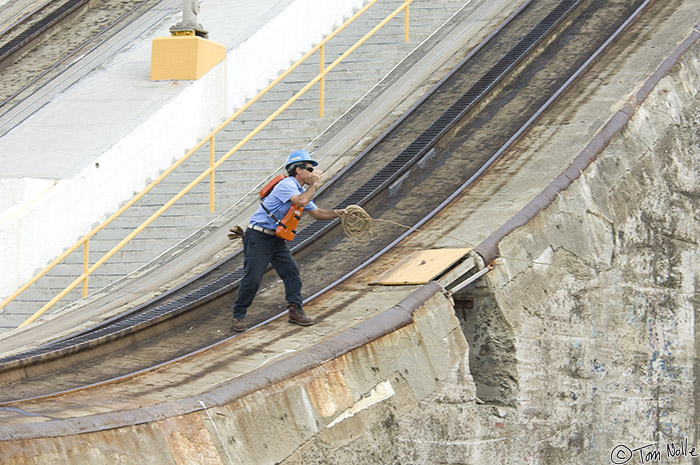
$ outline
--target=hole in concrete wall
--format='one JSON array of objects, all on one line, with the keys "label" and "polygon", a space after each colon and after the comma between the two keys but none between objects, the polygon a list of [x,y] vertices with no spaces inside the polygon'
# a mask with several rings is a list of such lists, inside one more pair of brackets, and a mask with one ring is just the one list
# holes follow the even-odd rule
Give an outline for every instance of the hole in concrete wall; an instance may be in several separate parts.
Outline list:
[{"label": "hole in concrete wall", "polygon": [[499,308],[489,289],[483,282],[478,281],[453,296],[455,303],[455,311],[463,332],[469,344],[470,369],[477,388],[477,397],[484,403],[507,406],[515,406],[518,392],[514,331]]}]

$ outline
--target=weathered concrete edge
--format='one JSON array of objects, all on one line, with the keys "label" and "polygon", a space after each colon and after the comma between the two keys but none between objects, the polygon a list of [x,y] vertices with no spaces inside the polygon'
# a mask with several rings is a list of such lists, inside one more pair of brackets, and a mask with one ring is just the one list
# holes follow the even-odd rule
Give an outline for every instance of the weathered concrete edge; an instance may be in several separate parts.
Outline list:
[{"label": "weathered concrete edge", "polygon": [[542,191],[525,206],[492,234],[475,247],[487,265],[500,256],[499,245],[504,238],[517,229],[536,217],[538,213],[550,206],[558,194],[564,191],[577,179],[590,164],[594,162],[607,146],[615,135],[624,128],[635,114],[637,110],[658,84],[679,61],[681,57],[700,37],[700,22],[693,29],[690,35],[677,47],[645,82],[637,93],[631,97],[623,107],[615,114],[574,159],[571,164]]},{"label": "weathered concrete edge", "polygon": [[443,290],[442,286],[436,282],[431,282],[416,289],[400,302],[392,307],[339,333],[329,339],[312,346],[277,363],[268,365],[243,375],[199,396],[186,398],[154,406],[77,418],[25,424],[0,426],[0,441],[69,436],[147,423],[227,404],[266,387],[298,375],[348,353],[414,322],[413,317],[414,312]]}]

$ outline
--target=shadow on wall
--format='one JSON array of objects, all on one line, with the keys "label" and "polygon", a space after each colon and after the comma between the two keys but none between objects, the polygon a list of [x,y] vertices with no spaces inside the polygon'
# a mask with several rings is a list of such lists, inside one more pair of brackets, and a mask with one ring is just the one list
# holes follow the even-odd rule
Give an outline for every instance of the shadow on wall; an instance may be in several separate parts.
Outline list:
[{"label": "shadow on wall", "polygon": [[493,295],[485,284],[477,282],[454,296],[455,312],[465,337],[469,344],[469,353],[470,369],[476,386],[478,400],[482,403],[502,406],[515,407],[519,389],[516,360],[514,331],[499,308]]}]

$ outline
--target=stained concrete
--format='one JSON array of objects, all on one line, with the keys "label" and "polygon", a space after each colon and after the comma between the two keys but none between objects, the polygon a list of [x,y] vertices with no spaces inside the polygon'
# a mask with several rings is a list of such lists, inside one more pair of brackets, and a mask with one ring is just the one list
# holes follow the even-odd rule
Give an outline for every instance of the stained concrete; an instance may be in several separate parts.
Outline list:
[{"label": "stained concrete", "polygon": [[690,449],[698,447],[697,402],[696,308],[700,278],[699,217],[700,101],[696,95],[700,84],[700,45],[696,42],[661,80],[639,108],[634,108],[630,120],[575,182],[534,218],[502,239],[496,266],[480,283],[456,297],[455,310],[469,345],[469,364],[454,364],[449,378],[427,398],[388,402],[374,408],[364,421],[344,432],[320,434],[300,448],[285,464],[333,463],[568,464],[617,463],[691,463]]},{"label": "stained concrete", "polygon": [[[396,305],[291,356],[281,351],[285,363],[264,363],[242,375],[210,387],[209,391],[189,397],[105,413],[101,405],[91,404],[90,395],[80,394],[53,406],[50,400],[43,405],[44,417],[31,414],[38,407],[25,404],[2,409],[4,415],[16,414],[14,421],[6,418],[0,432],[2,463],[225,463],[278,463],[293,454],[300,445],[326,430],[347,431],[348,426],[364,421],[365,411],[382,402],[426,397],[451,375],[452,367],[465,361],[466,344],[448,298],[437,284],[432,283],[417,290]],[[64,418],[69,403],[82,404],[84,417]],[[254,341],[256,335],[245,333],[243,340]],[[237,363],[241,358],[228,356],[229,363]],[[140,397],[147,404],[149,395],[144,392]],[[104,398],[109,404],[119,400]],[[203,376],[211,376],[213,372],[208,370]],[[279,343],[290,344],[286,338]],[[222,353],[221,364],[227,358]]]},{"label": "stained concrete", "polygon": [[[492,294],[516,333],[514,341],[521,371],[519,404],[531,406],[519,416],[517,429],[533,430],[528,454],[546,463],[603,463],[619,444],[633,449],[650,444],[662,452],[663,463],[691,463],[687,456],[678,462],[667,458],[667,445],[688,439],[691,446],[697,445],[697,355],[696,316],[700,278],[699,214],[700,101],[696,95],[700,84],[700,44],[696,43],[656,88],[593,164],[543,212],[501,242],[501,254],[526,260],[504,260],[489,277]],[[548,431],[535,432],[537,425],[546,425]],[[631,463],[640,463],[638,454]]]}]

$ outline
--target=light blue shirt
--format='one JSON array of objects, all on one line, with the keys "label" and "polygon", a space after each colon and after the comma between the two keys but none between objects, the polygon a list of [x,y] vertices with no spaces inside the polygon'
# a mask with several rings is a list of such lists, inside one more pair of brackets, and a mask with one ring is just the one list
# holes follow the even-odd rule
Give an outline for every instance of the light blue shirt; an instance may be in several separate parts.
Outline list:
[{"label": "light blue shirt", "polygon": [[[280,221],[289,210],[292,204],[291,197],[301,194],[305,191],[294,177],[287,177],[279,182],[273,189],[269,195],[262,201],[265,206]],[[277,227],[275,220],[271,218],[261,205],[256,212],[250,218],[250,224],[273,230]],[[305,210],[312,211],[318,208],[312,200],[305,206]]]}]

